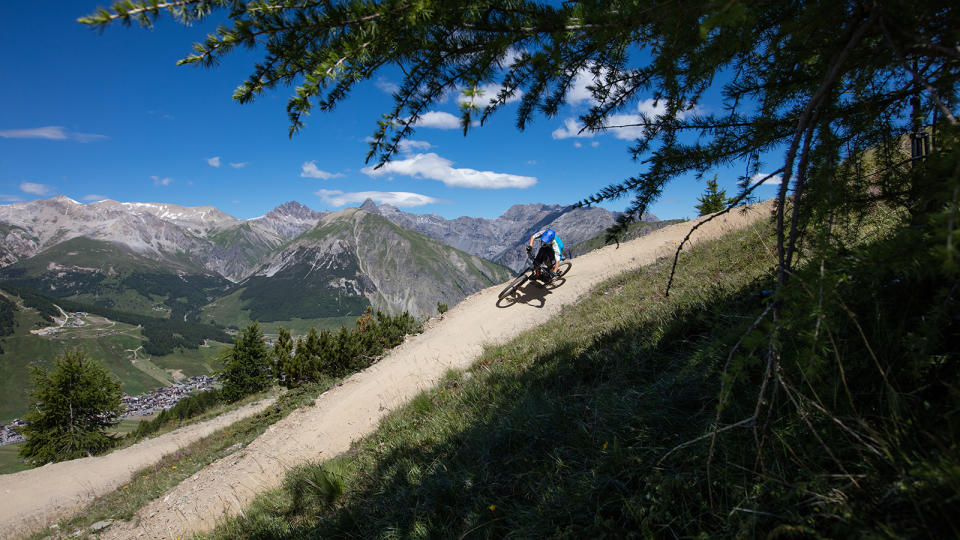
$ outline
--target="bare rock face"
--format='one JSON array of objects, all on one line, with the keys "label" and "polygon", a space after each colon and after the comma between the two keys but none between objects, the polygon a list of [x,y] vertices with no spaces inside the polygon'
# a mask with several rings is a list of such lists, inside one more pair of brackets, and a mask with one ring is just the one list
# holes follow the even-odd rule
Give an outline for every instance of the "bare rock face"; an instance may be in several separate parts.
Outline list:
[{"label": "bare rock face", "polygon": [[[387,204],[377,205],[368,199],[361,208],[369,212],[378,214],[401,226],[421,233],[453,247],[504,265],[516,271],[521,269],[526,263],[525,246],[531,235],[548,227],[557,231],[565,245],[571,245],[591,238],[614,224],[617,215],[602,208],[578,208],[570,206],[536,204],[514,205],[496,219],[464,217],[448,220],[433,214],[411,214]],[[653,214],[645,214],[643,221],[659,221]]]},{"label": "bare rock face", "polygon": [[0,268],[30,257],[72,238],[83,237],[121,245],[140,255],[160,261],[167,260],[182,261],[184,253],[190,261],[234,281],[239,281],[251,273],[280,245],[315,225],[323,215],[295,202],[288,202],[264,216],[250,220],[239,220],[211,206],[190,207],[156,203],[121,203],[110,199],[83,205],[62,195],[50,199],[0,206]]}]

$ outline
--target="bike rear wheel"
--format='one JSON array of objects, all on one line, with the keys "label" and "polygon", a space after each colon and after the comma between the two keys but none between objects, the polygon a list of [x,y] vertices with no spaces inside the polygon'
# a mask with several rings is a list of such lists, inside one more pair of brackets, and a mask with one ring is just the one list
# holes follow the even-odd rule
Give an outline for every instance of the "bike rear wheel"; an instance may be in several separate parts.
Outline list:
[{"label": "bike rear wheel", "polygon": [[498,299],[502,299],[512,294],[522,285],[529,279],[529,277],[526,272],[516,277],[507,287],[505,287],[499,294]]}]

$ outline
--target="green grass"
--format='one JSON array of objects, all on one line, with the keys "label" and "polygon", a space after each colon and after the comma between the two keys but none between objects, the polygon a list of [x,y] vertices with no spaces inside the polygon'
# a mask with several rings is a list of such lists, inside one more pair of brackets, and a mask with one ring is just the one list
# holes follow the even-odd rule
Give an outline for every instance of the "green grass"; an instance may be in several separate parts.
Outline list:
[{"label": "green grass", "polygon": [[125,350],[139,346],[139,330],[129,325],[118,323],[107,331],[122,332],[117,334],[100,336],[89,327],[84,328],[68,329],[56,337],[46,337],[30,334],[29,330],[49,326],[32,309],[22,309],[14,314],[18,325],[13,335],[2,340],[3,352],[0,356],[0,422],[5,422],[23,415],[28,404],[25,391],[29,386],[28,366],[32,364],[49,367],[56,357],[71,349],[80,348],[92,358],[103,363],[108,370],[122,382],[124,391],[130,394],[139,394],[161,385],[158,380],[132,365]]},{"label": "green grass", "polygon": [[[128,483],[112,492],[95,499],[76,515],[59,523],[57,530],[47,529],[36,533],[29,538],[41,539],[51,534],[60,534],[64,531],[76,531],[102,520],[123,520],[131,518],[140,508],[214,461],[240,450],[261,434],[269,427],[298,407],[311,406],[319,394],[326,390],[333,381],[325,381],[321,383],[307,385],[287,392],[280,396],[275,403],[259,414],[237,422],[204,438],[165,456],[150,466],[134,473]],[[242,404],[266,397],[266,393],[248,397],[228,408],[232,409]],[[213,414],[222,414],[224,410],[210,411],[190,422],[202,421]]]},{"label": "green grass", "polygon": [[[470,370],[449,373],[442,382],[384,419],[375,433],[357,442],[347,454],[290,472],[282,487],[262,494],[238,517],[229,519],[208,536],[213,538],[638,537],[691,538],[838,538],[957,537],[956,511],[960,506],[960,422],[958,418],[960,331],[956,316],[956,272],[936,265],[938,252],[927,247],[922,229],[901,227],[896,214],[881,210],[837,224],[823,263],[804,257],[787,289],[772,293],[774,264],[770,228],[762,224],[683,252],[671,296],[662,296],[672,259],[611,278],[556,318],[500,346],[489,347]],[[784,301],[776,324],[756,319],[776,297]],[[767,365],[777,366],[772,383],[763,377]]]},{"label": "green grass", "polygon": [[18,472],[32,468],[32,467],[20,461],[19,452],[22,443],[18,443],[2,446],[0,446],[0,475]]},{"label": "green grass", "polygon": [[[665,492],[645,492],[637,476],[657,477],[656,460],[674,445],[699,435],[712,416],[709,370],[720,360],[720,352],[705,342],[702,334],[709,325],[723,322],[731,334],[748,322],[737,298],[759,292],[771,262],[755,232],[747,230],[685,253],[676,291],[668,300],[661,295],[669,267],[664,262],[619,276],[596,288],[589,298],[569,308],[559,317],[501,346],[488,348],[471,370],[449,374],[441,385],[416,397],[409,405],[383,420],[377,432],[357,443],[351,452],[319,467],[333,472],[296,473],[288,478],[286,487],[263,494],[240,517],[230,520],[211,535],[215,538],[384,537],[447,537],[470,533],[479,537],[598,536],[624,533],[657,534],[643,519],[646,506],[678,503]],[[334,502],[295,475],[340,477],[344,493]],[[644,471],[630,479],[622,470]]]},{"label": "green grass", "polygon": [[[201,320],[208,323],[214,321],[218,324],[243,329],[253,322],[250,316],[250,310],[244,307],[245,303],[241,298],[243,291],[239,290],[220,298],[204,307],[201,312]],[[358,316],[353,315],[349,316],[304,319],[298,318],[281,321],[259,322],[260,327],[266,335],[276,334],[281,326],[295,335],[305,335],[311,328],[336,330],[345,325],[350,329],[354,324]]]}]

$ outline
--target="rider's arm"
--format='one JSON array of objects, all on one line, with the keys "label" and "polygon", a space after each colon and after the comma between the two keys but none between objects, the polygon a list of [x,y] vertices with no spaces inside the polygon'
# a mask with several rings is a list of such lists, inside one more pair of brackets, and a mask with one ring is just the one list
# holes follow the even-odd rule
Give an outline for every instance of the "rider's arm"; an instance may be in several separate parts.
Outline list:
[{"label": "rider's arm", "polygon": [[539,237],[543,234],[543,230],[532,235],[529,240],[528,246],[532,248],[534,240]]}]

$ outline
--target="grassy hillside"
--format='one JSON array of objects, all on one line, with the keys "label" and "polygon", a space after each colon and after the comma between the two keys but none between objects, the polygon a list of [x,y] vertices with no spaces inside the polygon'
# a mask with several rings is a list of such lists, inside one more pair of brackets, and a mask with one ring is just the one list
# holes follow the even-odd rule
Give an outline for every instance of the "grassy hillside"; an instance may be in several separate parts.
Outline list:
[{"label": "grassy hillside", "polygon": [[181,319],[227,289],[229,282],[183,259],[161,262],[140,255],[123,246],[86,238],[78,237],[49,248],[31,258],[23,260],[0,270],[0,278],[8,284],[37,291],[48,295],[154,317],[172,317]]},{"label": "grassy hillside", "polygon": [[[176,370],[185,376],[208,374],[217,368],[216,357],[227,345],[209,341],[208,346],[195,349],[180,349],[164,356],[151,356],[144,351],[145,340],[142,328],[90,314],[80,317],[70,315],[64,327],[53,333],[45,335],[33,334],[29,331],[55,326],[34,309],[21,306],[13,315],[13,333],[0,339],[0,424],[22,416],[28,405],[26,390],[29,385],[29,365],[49,367],[55,358],[69,350],[80,347],[89,357],[100,361],[121,382],[123,391],[130,394],[139,394],[174,382],[172,371]],[[18,298],[6,292],[3,298],[16,303]]]},{"label": "grassy hillside", "polygon": [[[684,253],[671,297],[661,295],[670,269],[668,260],[611,279],[555,319],[503,345],[489,348],[470,371],[449,374],[445,381],[386,418],[377,431],[331,462],[290,472],[283,488],[262,495],[239,517],[220,525],[213,538],[387,537],[619,537],[628,533],[643,537],[762,537],[777,538],[955,536],[960,474],[956,409],[960,379],[955,361],[960,342],[956,319],[940,308],[950,284],[884,264],[915,245],[887,225],[859,224],[852,230],[869,238],[851,241],[831,259],[829,275],[813,263],[796,275],[797,284],[830,275],[821,290],[842,302],[823,303],[820,311],[792,298],[778,329],[756,320],[770,302],[772,255],[768,230],[744,230]],[[775,400],[758,403],[770,333],[774,331],[783,345]],[[812,288],[797,286],[801,297]]]}]

